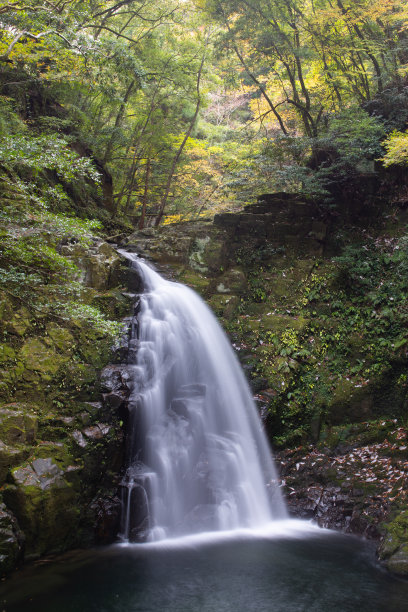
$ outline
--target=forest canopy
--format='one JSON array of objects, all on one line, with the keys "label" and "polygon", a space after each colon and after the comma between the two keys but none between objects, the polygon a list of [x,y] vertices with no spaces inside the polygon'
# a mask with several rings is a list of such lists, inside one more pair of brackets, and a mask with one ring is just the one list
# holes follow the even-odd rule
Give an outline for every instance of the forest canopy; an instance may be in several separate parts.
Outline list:
[{"label": "forest canopy", "polygon": [[408,83],[407,4],[398,0],[180,0],[63,1],[29,0],[0,2],[1,164],[21,174],[23,166],[38,174],[46,168],[64,175],[72,164],[72,177],[79,172],[95,181],[102,167],[111,175],[113,189],[105,217],[130,225],[158,224],[186,218],[209,216],[220,210],[231,210],[251,201],[257,193],[278,190],[296,192],[333,204],[333,185],[384,157],[385,165],[407,163],[405,127],[408,117]]}]

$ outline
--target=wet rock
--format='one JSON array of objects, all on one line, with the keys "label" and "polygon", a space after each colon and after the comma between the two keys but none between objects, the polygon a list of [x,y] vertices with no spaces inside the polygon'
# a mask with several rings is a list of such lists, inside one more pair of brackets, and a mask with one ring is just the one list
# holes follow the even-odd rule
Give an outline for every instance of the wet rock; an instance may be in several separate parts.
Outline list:
[{"label": "wet rock", "polygon": [[120,499],[116,496],[115,497],[99,498],[93,502],[91,507],[95,515],[95,539],[98,544],[109,544],[115,541],[120,528],[120,522],[122,506]]},{"label": "wet rock", "polygon": [[100,376],[101,382],[101,388],[102,392],[106,393],[110,393],[114,392],[117,393],[124,391],[129,391],[128,383],[129,381],[129,376],[126,371],[126,367],[118,365],[109,365],[103,369]]},{"label": "wet rock", "polygon": [[0,575],[3,575],[13,570],[22,559],[24,550],[25,538],[19,527],[16,519],[3,503],[0,503]]},{"label": "wet rock", "polygon": [[111,427],[107,424],[100,423],[90,427],[88,427],[82,431],[85,437],[92,441],[100,440],[106,436],[111,431]]}]

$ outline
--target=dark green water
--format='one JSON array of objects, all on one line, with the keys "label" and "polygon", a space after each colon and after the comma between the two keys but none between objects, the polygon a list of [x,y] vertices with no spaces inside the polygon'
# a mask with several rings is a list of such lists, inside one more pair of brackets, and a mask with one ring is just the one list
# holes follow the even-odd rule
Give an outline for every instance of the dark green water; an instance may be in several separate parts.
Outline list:
[{"label": "dark green water", "polygon": [[87,611],[108,612],[335,612],[404,612],[408,611],[408,583],[388,575],[376,564],[373,547],[360,539],[322,531],[305,534],[293,534],[289,537],[269,536],[228,538],[206,543],[192,540],[182,546],[163,544],[152,546],[117,546],[91,551],[70,553],[47,563],[37,564],[18,572],[0,587],[0,611],[83,612]]}]

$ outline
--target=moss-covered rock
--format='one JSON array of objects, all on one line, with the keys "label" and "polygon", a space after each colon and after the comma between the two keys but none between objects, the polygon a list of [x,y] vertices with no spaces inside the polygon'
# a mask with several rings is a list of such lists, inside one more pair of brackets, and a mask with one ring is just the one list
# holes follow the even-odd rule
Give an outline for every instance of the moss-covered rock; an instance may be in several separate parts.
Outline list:
[{"label": "moss-covered rock", "polygon": [[356,386],[356,382],[347,378],[343,378],[337,384],[331,395],[327,400],[327,404],[328,420],[333,424],[337,424],[347,421],[359,421],[368,420],[374,416],[373,409],[374,401],[371,386]]},{"label": "moss-covered rock", "polygon": [[26,444],[30,445],[35,442],[37,427],[37,416],[33,411],[31,406],[15,403],[0,407],[0,439],[6,444],[12,445],[19,444]]},{"label": "moss-covered rock", "polygon": [[27,308],[23,307],[18,310],[19,311],[14,312],[12,317],[7,321],[5,326],[7,331],[18,336],[24,336],[31,325],[31,321],[32,317],[30,313]]},{"label": "moss-covered rock", "polygon": [[14,361],[15,357],[16,357],[16,353],[13,347],[8,344],[2,343],[4,344],[0,344],[0,364],[7,363]]},{"label": "moss-covered rock", "polygon": [[400,575],[408,576],[408,510],[404,510],[397,515],[392,521],[384,524],[386,534],[379,548],[379,557],[384,560],[389,570]]},{"label": "moss-covered rock", "polygon": [[77,494],[67,479],[64,470],[58,466],[53,457],[35,459],[26,466],[18,467],[12,470],[12,484],[6,486],[4,493],[4,499],[7,505],[14,513],[26,537],[26,552],[30,555],[37,555],[54,550],[62,550],[76,541],[75,533],[78,523],[79,514]]},{"label": "moss-covered rock", "polygon": [[[34,337],[27,340],[22,347],[19,353],[19,358],[23,364],[25,369],[23,376],[27,381],[41,379],[48,382],[52,380],[60,369],[64,365],[68,362],[70,356],[57,353],[53,345],[48,346],[44,340],[37,337]],[[33,376],[34,372],[37,376]]]},{"label": "moss-covered rock", "polygon": [[47,346],[56,348],[60,351],[71,355],[75,347],[76,343],[74,337],[71,332],[67,329],[60,326],[53,322],[49,322],[46,327],[46,335],[44,339],[44,342]]},{"label": "moss-covered rock", "polygon": [[231,268],[215,280],[215,288],[217,293],[226,294],[240,294],[244,293],[247,287],[247,279],[245,274],[242,269],[236,268]]}]

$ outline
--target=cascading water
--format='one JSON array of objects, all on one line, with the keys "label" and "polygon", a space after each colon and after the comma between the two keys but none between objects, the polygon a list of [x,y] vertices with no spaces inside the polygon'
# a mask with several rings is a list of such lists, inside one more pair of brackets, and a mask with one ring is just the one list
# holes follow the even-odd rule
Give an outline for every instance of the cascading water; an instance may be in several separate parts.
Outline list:
[{"label": "cascading water", "polygon": [[123,501],[122,540],[134,542],[212,531],[262,527],[273,520],[287,517],[285,508],[277,482],[271,454],[246,381],[234,352],[214,316],[201,299],[188,287],[165,280],[133,254],[122,252],[138,269],[143,281],[144,289],[137,315],[132,322],[128,369],[131,391],[129,399],[130,422],[127,471],[122,483]]}]

